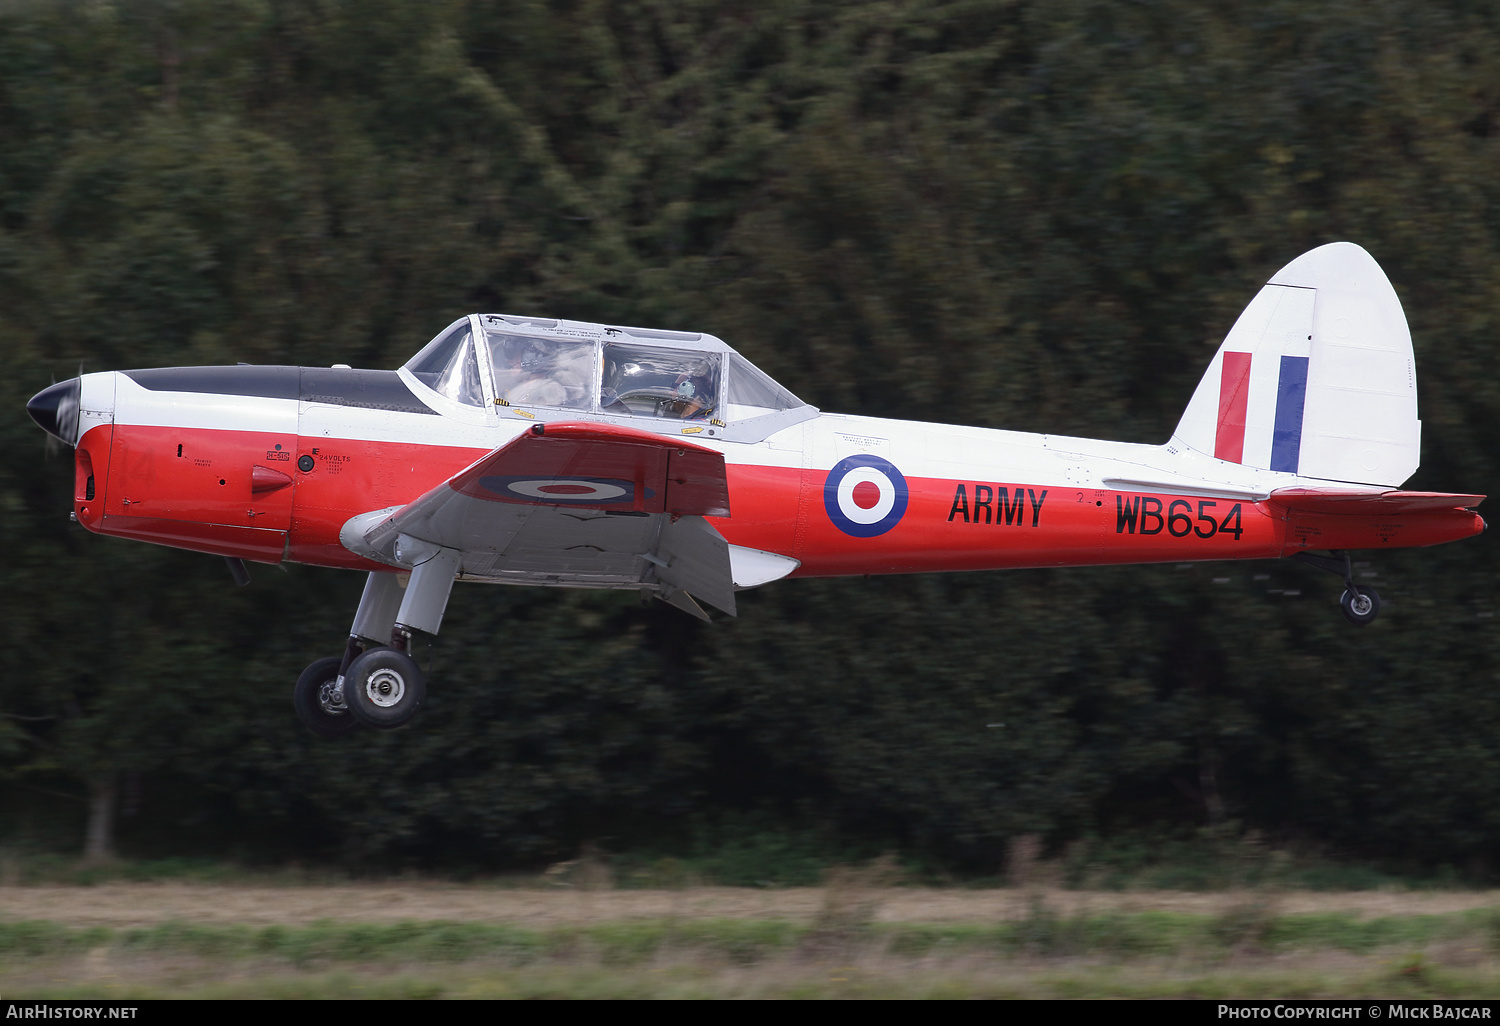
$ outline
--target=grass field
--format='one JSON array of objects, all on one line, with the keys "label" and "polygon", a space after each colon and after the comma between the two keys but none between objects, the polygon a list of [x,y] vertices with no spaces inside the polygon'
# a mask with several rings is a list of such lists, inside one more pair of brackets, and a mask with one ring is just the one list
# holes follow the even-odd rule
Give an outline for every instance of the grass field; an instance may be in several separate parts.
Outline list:
[{"label": "grass field", "polygon": [[0,997],[677,997],[874,996],[908,997],[1177,996],[1210,997],[1493,997],[1500,993],[1500,891],[1271,892],[1078,891],[1047,888],[980,890],[874,887],[847,879],[824,888],[627,890],[408,883],[272,886],[165,883],[0,887]]}]

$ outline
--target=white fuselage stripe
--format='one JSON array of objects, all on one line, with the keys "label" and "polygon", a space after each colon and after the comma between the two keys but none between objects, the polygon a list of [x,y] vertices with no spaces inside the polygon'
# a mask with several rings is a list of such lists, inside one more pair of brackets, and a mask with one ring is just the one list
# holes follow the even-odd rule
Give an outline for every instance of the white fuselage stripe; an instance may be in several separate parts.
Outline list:
[{"label": "white fuselage stripe", "polygon": [[[1260,494],[1298,483],[1317,485],[1327,483],[1220,461],[1178,443],[1161,446],[835,414],[822,414],[759,443],[735,443],[696,435],[690,441],[723,452],[727,464],[827,471],[847,456],[865,453],[888,459],[908,477],[1029,483],[1049,487],[1105,488],[1108,480],[1148,481],[1169,478],[1205,486],[1229,486]],[[483,425],[459,423],[445,416],[328,405],[289,399],[145,389],[125,374],[115,373],[115,423],[201,430],[286,432],[325,439],[494,450],[528,429],[531,425],[497,417]],[[645,418],[608,420],[651,430],[657,422]],[[593,415],[579,420],[607,420]]]}]

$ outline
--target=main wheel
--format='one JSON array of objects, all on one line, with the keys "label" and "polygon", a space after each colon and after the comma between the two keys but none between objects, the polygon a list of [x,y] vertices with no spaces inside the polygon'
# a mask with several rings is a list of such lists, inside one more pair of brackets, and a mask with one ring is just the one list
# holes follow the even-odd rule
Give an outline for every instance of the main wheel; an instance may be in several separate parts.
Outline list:
[{"label": "main wheel", "polygon": [[337,676],[342,660],[339,656],[316,660],[301,673],[294,689],[294,707],[301,722],[317,735],[328,738],[342,737],[358,729],[361,725],[337,695]]},{"label": "main wheel", "polygon": [[1354,594],[1347,590],[1341,596],[1341,606],[1343,614],[1350,622],[1359,625],[1365,625],[1375,621],[1380,609],[1380,601],[1377,591],[1368,587],[1362,587]]},{"label": "main wheel", "polygon": [[405,653],[388,647],[377,647],[369,650],[354,660],[345,675],[344,696],[351,711],[360,722],[379,729],[393,729],[406,723],[417,712],[425,697],[426,688],[424,676],[413,659]]}]

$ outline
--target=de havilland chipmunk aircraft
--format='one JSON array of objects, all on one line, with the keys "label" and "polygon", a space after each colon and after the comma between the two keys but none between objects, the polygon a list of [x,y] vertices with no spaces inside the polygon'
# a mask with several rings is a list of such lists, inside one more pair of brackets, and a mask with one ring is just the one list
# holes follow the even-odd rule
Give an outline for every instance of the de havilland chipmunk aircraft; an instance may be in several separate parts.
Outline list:
[{"label": "de havilland chipmunk aircraft", "polygon": [[1376,591],[1353,580],[1347,550],[1426,546],[1480,533],[1479,496],[1398,490],[1418,467],[1420,434],[1412,341],[1397,295],[1377,263],[1360,246],[1338,242],[1309,251],[1272,276],[1231,328],[1166,445],[1149,445],[823,413],[804,403],[713,335],[507,315],[471,315],[454,322],[397,371],[245,365],[92,372],[40,391],[27,410],[46,431],[77,449],[73,516],[89,531],[222,555],[241,584],[248,579],[242,561],[307,563],[368,573],[344,653],[312,662],[294,687],[295,708],[305,724],[324,737],[405,724],[423,702],[427,682],[408,650],[414,632],[438,633],[454,581],[640,590],[706,620],[702,602],[733,616],[736,591],[789,577],[1293,557],[1343,576],[1343,614],[1367,624],[1380,609]]}]

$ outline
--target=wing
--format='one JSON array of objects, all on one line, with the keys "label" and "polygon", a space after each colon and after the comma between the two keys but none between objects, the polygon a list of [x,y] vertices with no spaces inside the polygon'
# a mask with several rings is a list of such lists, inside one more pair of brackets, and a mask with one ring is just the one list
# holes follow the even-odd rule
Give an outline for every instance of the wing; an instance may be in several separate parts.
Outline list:
[{"label": "wing", "polygon": [[1346,490],[1294,487],[1274,490],[1265,501],[1286,509],[1307,513],[1373,515],[1392,515],[1476,508],[1485,499],[1484,495],[1455,494],[1378,489],[1372,490]]},{"label": "wing", "polygon": [[701,446],[630,428],[604,424],[540,423],[403,507],[365,514],[346,523],[340,537],[348,548],[383,562],[406,566],[400,549],[421,549],[413,541],[457,550],[461,555],[459,579],[566,586],[653,589],[667,601],[707,620],[693,596],[735,615],[733,585],[728,543],[703,517],[730,515],[723,455]]}]

